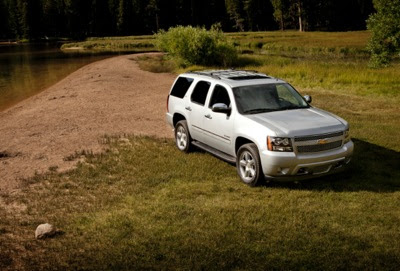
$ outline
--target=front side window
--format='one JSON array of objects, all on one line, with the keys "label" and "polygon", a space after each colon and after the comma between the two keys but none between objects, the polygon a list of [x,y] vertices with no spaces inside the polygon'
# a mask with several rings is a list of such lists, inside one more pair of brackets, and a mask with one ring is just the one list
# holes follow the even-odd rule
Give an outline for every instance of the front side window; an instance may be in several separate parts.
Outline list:
[{"label": "front side window", "polygon": [[216,85],[212,94],[209,106],[211,109],[213,105],[218,103],[222,103],[230,107],[230,99],[227,90],[223,87],[219,85]]},{"label": "front side window", "polygon": [[205,104],[206,99],[211,83],[209,82],[203,81],[199,81],[196,85],[192,93],[191,97],[191,101],[198,104],[203,105]]},{"label": "front side window", "polygon": [[287,110],[292,109],[309,108],[309,106],[295,89],[288,84],[284,83],[272,84],[256,85],[237,87],[233,89],[233,91],[238,109],[241,114],[252,114],[275,111]]}]

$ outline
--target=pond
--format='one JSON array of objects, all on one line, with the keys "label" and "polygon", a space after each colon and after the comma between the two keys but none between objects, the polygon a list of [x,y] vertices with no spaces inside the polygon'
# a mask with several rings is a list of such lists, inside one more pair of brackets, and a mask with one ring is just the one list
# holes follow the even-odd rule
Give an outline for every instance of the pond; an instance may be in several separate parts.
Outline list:
[{"label": "pond", "polygon": [[99,60],[118,54],[110,52],[105,53],[87,52],[78,51],[64,52],[58,48],[62,45],[58,43],[49,43],[45,44],[4,44],[0,45],[0,112],[11,106],[43,90],[59,81],[74,71],[87,64]]}]

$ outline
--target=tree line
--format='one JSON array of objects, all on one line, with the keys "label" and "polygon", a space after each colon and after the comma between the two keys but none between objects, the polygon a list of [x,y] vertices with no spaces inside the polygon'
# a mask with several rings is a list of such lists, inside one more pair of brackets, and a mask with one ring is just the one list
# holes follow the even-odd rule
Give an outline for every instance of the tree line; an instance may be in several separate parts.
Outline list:
[{"label": "tree line", "polygon": [[40,39],[46,37],[62,37],[81,38],[93,36],[137,35],[154,33],[161,29],[167,29],[172,26],[181,25],[204,26],[208,28],[218,22],[226,32],[237,31],[264,31],[282,29],[296,29],[302,31],[338,31],[361,30],[366,29],[366,21],[370,14],[374,12],[372,0],[210,0],[206,1],[202,0],[0,0],[0,39]]}]

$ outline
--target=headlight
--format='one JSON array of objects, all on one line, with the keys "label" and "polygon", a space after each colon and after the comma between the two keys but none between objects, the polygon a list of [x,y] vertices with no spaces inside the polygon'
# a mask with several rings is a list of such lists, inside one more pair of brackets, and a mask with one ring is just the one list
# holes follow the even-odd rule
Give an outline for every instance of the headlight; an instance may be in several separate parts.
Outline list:
[{"label": "headlight", "polygon": [[288,152],[292,152],[293,150],[292,144],[290,138],[276,137],[267,136],[267,142],[268,150],[271,151]]},{"label": "headlight", "polygon": [[344,144],[348,143],[350,140],[351,139],[349,129],[348,129],[344,131],[344,136],[345,140],[344,138]]}]

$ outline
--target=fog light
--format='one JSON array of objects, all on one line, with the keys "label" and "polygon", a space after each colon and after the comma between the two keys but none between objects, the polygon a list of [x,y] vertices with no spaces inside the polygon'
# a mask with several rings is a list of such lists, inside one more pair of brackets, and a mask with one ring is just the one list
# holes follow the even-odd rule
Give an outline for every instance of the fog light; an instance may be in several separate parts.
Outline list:
[{"label": "fog light", "polygon": [[339,162],[334,165],[334,169],[336,169],[342,167],[344,163],[342,160],[341,162]]},{"label": "fog light", "polygon": [[278,167],[277,169],[277,173],[283,175],[289,174],[288,173],[290,169],[291,168],[284,168]]},{"label": "fog light", "polygon": [[301,175],[308,174],[308,169],[306,168],[300,168],[297,172],[298,175]]},{"label": "fog light", "polygon": [[286,175],[287,173],[288,175],[289,169],[290,168],[284,168],[281,170],[282,174]]}]

